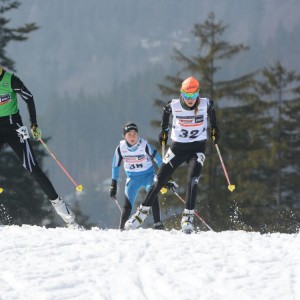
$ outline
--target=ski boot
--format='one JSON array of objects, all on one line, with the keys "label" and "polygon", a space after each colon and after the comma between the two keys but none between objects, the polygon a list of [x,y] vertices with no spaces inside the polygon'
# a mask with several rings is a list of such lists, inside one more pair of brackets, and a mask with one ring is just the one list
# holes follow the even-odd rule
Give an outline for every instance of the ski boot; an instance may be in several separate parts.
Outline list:
[{"label": "ski boot", "polygon": [[193,224],[194,214],[194,210],[192,210],[184,209],[184,211],[182,217],[181,223],[182,231],[183,232],[187,234],[191,234],[192,233],[194,229]]},{"label": "ski boot", "polygon": [[57,213],[65,222],[68,228],[77,229],[83,229],[83,227],[82,227],[75,222],[75,217],[74,213],[70,210],[67,204],[63,201],[61,197],[58,197],[58,198],[54,200],[50,200]]},{"label": "ski boot", "polygon": [[129,220],[125,223],[125,230],[136,229],[144,222],[149,213],[150,209],[150,207],[140,205],[137,210],[135,214],[133,214]]},{"label": "ski boot", "polygon": [[164,224],[160,221],[161,222],[154,223],[153,228],[155,230],[164,230],[165,228]]}]

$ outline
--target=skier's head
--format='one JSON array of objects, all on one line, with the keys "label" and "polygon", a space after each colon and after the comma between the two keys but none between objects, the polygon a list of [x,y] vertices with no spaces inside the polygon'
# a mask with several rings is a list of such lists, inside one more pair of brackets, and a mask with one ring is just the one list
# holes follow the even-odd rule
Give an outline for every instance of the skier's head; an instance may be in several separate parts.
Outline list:
[{"label": "skier's head", "polygon": [[186,93],[192,93],[199,92],[200,85],[198,81],[193,77],[191,77],[193,76],[189,77],[183,81],[181,87],[180,91]]},{"label": "skier's head", "polygon": [[200,85],[199,83],[195,78],[191,76],[184,80],[182,83],[180,91],[181,93],[181,98],[188,107],[193,107],[195,103],[195,102],[199,97],[199,93]]},{"label": "skier's head", "polygon": [[123,135],[126,141],[131,145],[137,144],[136,143],[138,139],[138,128],[136,124],[131,122],[127,123],[126,123],[123,128]]}]

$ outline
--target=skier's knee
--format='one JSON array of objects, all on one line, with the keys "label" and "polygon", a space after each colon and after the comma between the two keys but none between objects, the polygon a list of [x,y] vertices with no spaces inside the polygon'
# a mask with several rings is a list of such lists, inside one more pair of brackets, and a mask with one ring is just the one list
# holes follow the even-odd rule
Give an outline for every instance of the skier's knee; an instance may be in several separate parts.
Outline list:
[{"label": "skier's knee", "polygon": [[197,153],[197,162],[198,162],[203,166],[204,165],[205,157],[204,153]]},{"label": "skier's knee", "polygon": [[199,177],[192,177],[191,181],[191,185],[193,188],[193,186],[198,184],[199,180]]}]

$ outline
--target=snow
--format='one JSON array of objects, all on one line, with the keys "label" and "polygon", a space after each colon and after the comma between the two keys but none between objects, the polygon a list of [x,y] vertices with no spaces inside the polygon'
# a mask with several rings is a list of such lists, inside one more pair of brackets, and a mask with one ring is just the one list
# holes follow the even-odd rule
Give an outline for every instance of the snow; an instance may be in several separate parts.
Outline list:
[{"label": "snow", "polygon": [[104,230],[97,228],[86,231],[81,231],[64,228],[48,229],[36,226],[23,225],[22,227],[14,226],[0,226],[0,300],[30,299],[35,300],[81,299],[86,300],[112,299],[129,300],[156,299],[188,300],[198,299],[223,300],[230,299],[295,300],[300,299],[300,234],[261,234],[253,232],[235,231],[217,232],[203,232],[187,235],[177,231],[156,231],[152,229],[139,229],[134,231],[122,232],[114,229]]}]

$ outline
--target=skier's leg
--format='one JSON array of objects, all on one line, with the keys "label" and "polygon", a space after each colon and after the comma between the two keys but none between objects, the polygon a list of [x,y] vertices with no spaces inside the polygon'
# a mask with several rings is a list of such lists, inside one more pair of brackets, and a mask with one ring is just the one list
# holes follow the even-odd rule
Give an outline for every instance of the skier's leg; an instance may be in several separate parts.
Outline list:
[{"label": "skier's leg", "polygon": [[[148,215],[151,207],[157,196],[162,187],[166,184],[172,174],[179,165],[186,160],[186,157],[181,156],[177,156],[169,149],[157,174],[157,181],[153,181],[153,183],[147,194],[145,199],[142,204],[138,208],[136,213],[127,221],[125,225],[125,229],[129,230],[130,229],[135,229],[141,225],[144,221]],[[166,160],[167,154],[170,154]]]},{"label": "skier's leg", "polygon": [[[203,162],[204,161],[205,157],[203,153],[197,153],[197,156],[190,159],[189,163],[188,174],[187,181],[188,179],[188,188],[186,194],[186,209],[190,210],[195,209],[196,197],[197,199],[198,184],[200,176],[202,170]],[[198,157],[201,157],[203,160],[199,161]]]},{"label": "skier's leg", "polygon": [[124,205],[122,210],[120,219],[119,228],[120,230],[124,230],[124,227],[126,222],[129,218],[132,210],[132,207],[130,202],[127,197],[128,196],[125,196],[125,200]]},{"label": "skier's leg", "polygon": [[119,225],[119,229],[123,230],[125,226],[125,224],[129,218],[132,210],[132,207],[134,207],[135,201],[139,190],[141,186],[140,185],[139,178],[130,178],[128,177],[126,181],[125,190],[125,200],[121,215],[120,223]]},{"label": "skier's leg", "polygon": [[158,196],[154,200],[152,208],[153,217],[154,221],[153,228],[157,230],[163,230],[165,228],[163,222],[161,221],[160,206]]},{"label": "skier's leg", "polygon": [[7,138],[7,142],[12,149],[16,154],[25,169],[29,171],[34,178],[48,197],[57,212],[67,224],[74,227],[79,226],[74,222],[75,216],[73,213],[64,202],[58,195],[49,179],[45,174],[40,168],[36,159],[30,142],[29,135],[26,135],[26,131],[23,136],[19,131],[12,131]]},{"label": "skier's leg", "polygon": [[197,195],[198,184],[203,164],[206,156],[202,153],[198,153],[189,160],[188,178],[188,187],[186,195],[186,207],[183,212],[181,223],[182,231],[186,233],[191,233],[194,229],[193,227],[194,213]]},{"label": "skier's leg", "polygon": [[[161,221],[160,206],[158,198],[158,196],[155,197],[152,207],[152,211],[154,222],[154,229],[164,229],[164,226],[162,222]],[[154,180],[157,180],[155,174],[148,176],[145,178],[145,186],[146,192],[148,192]]]},{"label": "skier's leg", "polygon": [[58,195],[55,190],[52,184],[48,178],[40,168],[36,159],[30,141],[29,136],[23,136],[16,131],[12,131],[8,138],[7,142],[12,149],[16,154],[25,169],[28,170],[37,182],[50,200],[58,199]]}]

